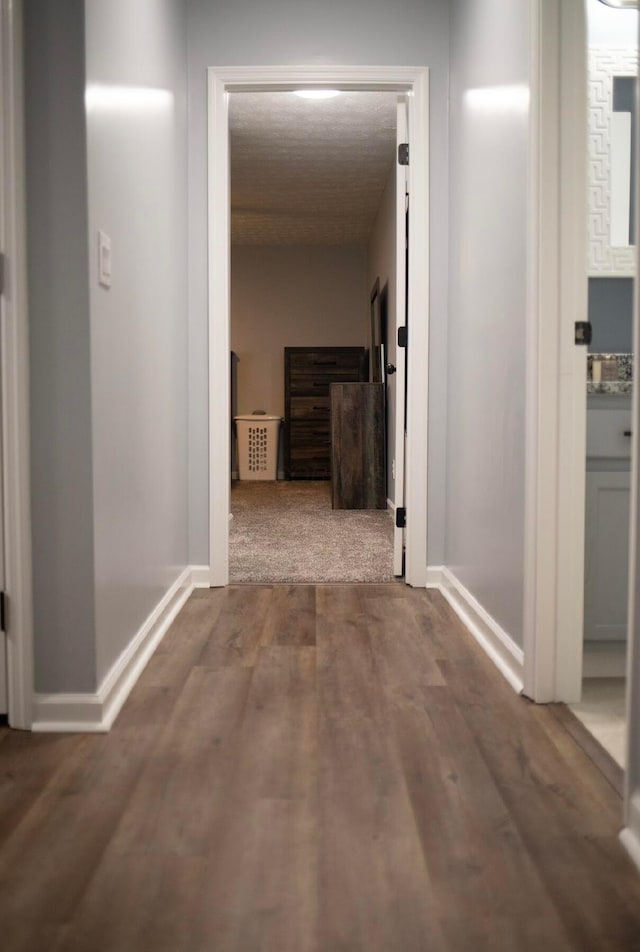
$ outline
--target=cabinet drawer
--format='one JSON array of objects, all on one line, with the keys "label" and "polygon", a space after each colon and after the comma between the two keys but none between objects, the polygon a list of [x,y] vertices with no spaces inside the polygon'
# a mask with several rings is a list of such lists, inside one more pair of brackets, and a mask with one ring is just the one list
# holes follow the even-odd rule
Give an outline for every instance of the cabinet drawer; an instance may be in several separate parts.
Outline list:
[{"label": "cabinet drawer", "polygon": [[631,454],[631,439],[629,435],[624,435],[631,433],[631,409],[610,409],[590,408],[587,412],[587,457],[604,458],[629,458]]},{"label": "cabinet drawer", "polygon": [[290,420],[294,421],[299,420],[311,421],[312,420],[328,420],[330,413],[330,401],[328,396],[318,394],[317,396],[302,396],[296,395],[290,397]]}]

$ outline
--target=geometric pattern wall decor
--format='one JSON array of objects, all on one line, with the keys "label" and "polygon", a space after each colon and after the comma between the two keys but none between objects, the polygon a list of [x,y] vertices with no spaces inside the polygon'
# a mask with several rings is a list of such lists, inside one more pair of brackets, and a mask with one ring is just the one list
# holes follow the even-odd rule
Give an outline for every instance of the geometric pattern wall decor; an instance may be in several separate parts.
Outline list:
[{"label": "geometric pattern wall decor", "polygon": [[610,163],[611,119],[613,108],[613,76],[637,76],[638,60],[637,50],[631,48],[615,49],[604,47],[590,47],[589,52],[589,117],[588,130],[589,140],[588,197],[588,270],[590,275],[617,276],[631,276],[635,274],[635,249],[631,247],[612,248],[610,242]]}]

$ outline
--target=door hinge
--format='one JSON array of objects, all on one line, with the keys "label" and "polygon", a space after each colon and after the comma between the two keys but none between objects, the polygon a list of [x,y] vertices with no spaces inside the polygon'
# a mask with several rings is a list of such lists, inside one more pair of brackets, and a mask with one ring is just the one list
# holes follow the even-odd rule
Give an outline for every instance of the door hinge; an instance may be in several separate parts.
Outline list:
[{"label": "door hinge", "polygon": [[6,258],[5,254],[0,252],[0,295],[4,295],[5,291],[5,268]]},{"label": "door hinge", "polygon": [[5,592],[0,592],[0,631],[7,633],[7,620],[6,616],[7,612],[7,597]]},{"label": "door hinge", "polygon": [[590,322],[586,321],[575,322],[575,345],[589,345],[592,340],[592,326]]},{"label": "door hinge", "polygon": [[397,528],[406,528],[406,507],[398,507],[396,510],[396,521],[395,523]]},{"label": "door hinge", "polygon": [[398,327],[397,338],[397,343],[399,347],[403,348],[407,347],[407,325],[402,325]]},{"label": "door hinge", "polygon": [[409,166],[409,143],[402,143],[398,145],[398,163],[402,166]]}]

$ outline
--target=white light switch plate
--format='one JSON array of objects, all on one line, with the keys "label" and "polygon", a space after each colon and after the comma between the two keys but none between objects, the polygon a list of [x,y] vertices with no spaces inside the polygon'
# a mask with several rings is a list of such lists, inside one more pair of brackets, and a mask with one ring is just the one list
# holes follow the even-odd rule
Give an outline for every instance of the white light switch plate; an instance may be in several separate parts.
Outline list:
[{"label": "white light switch plate", "polygon": [[98,279],[101,286],[107,288],[111,287],[112,272],[111,267],[112,263],[111,254],[111,241],[108,235],[99,230],[98,235]]}]

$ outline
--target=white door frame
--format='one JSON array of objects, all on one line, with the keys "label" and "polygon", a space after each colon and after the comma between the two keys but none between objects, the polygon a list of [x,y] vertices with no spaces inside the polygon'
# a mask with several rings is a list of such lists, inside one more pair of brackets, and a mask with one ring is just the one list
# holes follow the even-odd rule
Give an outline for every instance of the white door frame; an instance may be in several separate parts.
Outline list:
[{"label": "white door frame", "polygon": [[574,344],[574,322],[587,316],[587,65],[586,14],[584,0],[531,0],[532,72],[531,79],[530,230],[529,293],[530,308],[527,318],[527,464],[525,553],[524,692],[538,702],[579,700],[582,676],[586,436],[586,348]]},{"label": "white door frame", "polygon": [[409,93],[409,119],[411,150],[409,173],[413,213],[410,220],[409,263],[409,335],[408,360],[406,508],[407,516],[405,579],[409,585],[425,587],[427,567],[427,431],[428,407],[429,272],[429,76],[427,68],[397,67],[326,67],[238,67],[208,68],[208,188],[209,338],[210,586],[225,586],[229,579],[228,556],[230,477],[229,426],[230,280],[230,202],[228,101],[230,92],[289,90],[320,85],[346,90],[385,90]]},{"label": "white door frame", "polygon": [[4,319],[2,329],[2,416],[5,549],[5,588],[8,598],[7,660],[9,724],[15,728],[30,729],[32,722],[33,675],[33,637],[29,454],[29,382],[26,259],[26,231],[22,78],[22,4],[13,0],[0,0],[0,97],[3,180],[0,185],[4,192],[6,219],[3,225],[2,248],[6,256],[5,274]]},{"label": "white door frame", "polygon": [[[395,313],[396,335],[400,327],[406,327],[406,297],[407,293],[406,270],[407,247],[406,236],[408,183],[409,167],[398,164],[396,168],[395,209],[396,255],[395,267],[396,273],[396,290]],[[395,444],[392,451],[395,464],[394,482],[394,513],[401,507],[405,506],[404,496],[406,443],[405,420],[406,351],[398,346],[396,338],[395,405]],[[407,97],[400,97],[397,106],[396,146],[399,150],[401,144],[409,141]],[[396,524],[394,531],[394,575],[401,576],[403,571],[405,536],[405,530]]]}]

